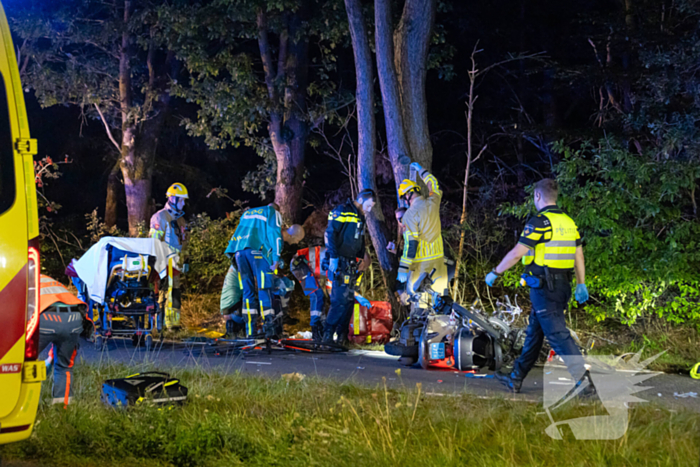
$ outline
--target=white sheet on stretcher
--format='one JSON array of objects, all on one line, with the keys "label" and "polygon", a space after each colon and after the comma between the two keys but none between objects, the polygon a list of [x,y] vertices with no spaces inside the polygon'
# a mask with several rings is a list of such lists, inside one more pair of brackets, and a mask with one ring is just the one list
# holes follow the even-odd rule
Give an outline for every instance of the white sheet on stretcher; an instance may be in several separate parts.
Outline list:
[{"label": "white sheet on stretcher", "polygon": [[109,257],[107,249],[108,244],[118,249],[138,254],[156,257],[155,268],[161,279],[167,276],[168,259],[173,258],[173,265],[176,269],[179,262],[178,252],[171,248],[164,242],[151,238],[137,238],[103,237],[94,245],[78,260],[73,263],[79,278],[86,284],[89,297],[94,301],[100,304],[104,303],[105,290],[109,276]]}]

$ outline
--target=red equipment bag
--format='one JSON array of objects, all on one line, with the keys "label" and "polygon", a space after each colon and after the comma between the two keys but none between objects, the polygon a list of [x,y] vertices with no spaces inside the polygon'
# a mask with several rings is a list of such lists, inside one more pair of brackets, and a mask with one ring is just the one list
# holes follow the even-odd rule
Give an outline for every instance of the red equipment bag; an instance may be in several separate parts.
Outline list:
[{"label": "red equipment bag", "polygon": [[390,302],[372,301],[370,310],[358,303],[354,303],[353,315],[350,322],[348,339],[352,342],[359,344],[366,343],[375,343],[382,344],[388,342],[393,325]]}]

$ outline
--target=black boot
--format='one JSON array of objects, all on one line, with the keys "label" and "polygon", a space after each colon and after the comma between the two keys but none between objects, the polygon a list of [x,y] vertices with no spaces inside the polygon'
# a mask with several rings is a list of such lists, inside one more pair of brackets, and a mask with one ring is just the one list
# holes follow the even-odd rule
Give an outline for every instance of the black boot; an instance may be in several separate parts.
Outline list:
[{"label": "black boot", "polygon": [[245,330],[245,326],[233,320],[226,320],[226,333],[224,337],[228,339],[234,339],[238,338],[240,332]]},{"label": "black boot", "polygon": [[503,384],[514,393],[519,393],[522,385],[523,378],[518,375],[514,371],[510,373],[502,373],[499,371],[494,373],[494,377]]},{"label": "black boot", "polygon": [[346,331],[339,333],[337,337],[336,343],[342,346],[346,346],[349,344],[348,337],[348,333],[349,332]]},{"label": "black boot", "polygon": [[331,343],[333,342],[334,330],[331,328],[326,328],[324,331],[322,342],[327,343]]},{"label": "black boot", "polygon": [[265,338],[275,338],[278,334],[278,327],[276,322],[270,316],[270,319],[266,320],[263,325],[263,331],[265,335]]},{"label": "black boot", "polygon": [[312,333],[312,340],[319,342],[323,340],[324,335],[323,330],[323,326],[319,323],[311,327]]}]

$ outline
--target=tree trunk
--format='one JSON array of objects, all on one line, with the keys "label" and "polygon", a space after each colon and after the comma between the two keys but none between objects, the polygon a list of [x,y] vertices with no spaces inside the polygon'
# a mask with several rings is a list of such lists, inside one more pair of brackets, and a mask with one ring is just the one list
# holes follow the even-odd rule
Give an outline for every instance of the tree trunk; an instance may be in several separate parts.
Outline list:
[{"label": "tree trunk", "polygon": [[151,187],[150,170],[145,170],[142,157],[137,153],[136,142],[137,130],[133,113],[132,100],[130,53],[131,55],[132,38],[128,28],[131,12],[131,1],[124,0],[124,30],[122,34],[122,40],[119,63],[119,81],[120,103],[122,126],[121,159],[120,163],[125,187],[126,201],[128,214],[129,234],[133,237],[138,235],[139,224],[145,221],[148,214],[148,201],[150,197]]},{"label": "tree trunk", "polygon": [[375,33],[377,66],[382,98],[385,121],[388,151],[397,189],[402,180],[408,178],[409,174],[408,167],[399,163],[399,158],[405,155],[412,159],[408,144],[399,95],[399,86],[394,59],[394,45],[392,39],[393,27],[391,17],[391,5],[390,0],[375,0]]},{"label": "tree trunk", "polygon": [[111,228],[116,224],[117,219],[118,203],[120,187],[119,179],[120,167],[120,162],[118,159],[109,173],[107,184],[107,193],[105,209],[105,215],[104,220],[106,227]]},{"label": "tree trunk", "polygon": [[[360,0],[345,0],[351,35],[356,69],[356,93],[358,128],[358,180],[360,190],[369,189],[376,189],[376,172],[375,167],[376,145],[376,131],[374,113],[374,105],[372,60],[367,29],[362,13],[362,8]],[[367,224],[374,248],[377,255],[382,273],[383,281],[387,291],[387,298],[392,304],[392,309],[394,314],[398,313],[399,308],[393,293],[395,282],[393,258],[386,249],[388,233],[383,216],[379,199],[371,214],[367,215]],[[394,315],[395,321],[400,317]]]},{"label": "tree trunk", "polygon": [[[280,39],[277,66],[273,62],[267,27],[267,16],[263,8],[259,9],[257,15],[258,43],[263,66],[268,95],[272,107],[268,129],[277,163],[275,199],[285,223],[291,223],[298,220],[302,197],[305,148],[308,130],[306,124],[301,116],[305,110],[306,85],[308,61],[308,44],[301,34],[302,20],[300,16],[306,11],[304,5],[290,18],[287,29],[280,34]],[[286,83],[283,103],[277,88],[277,83]],[[289,36],[295,38],[290,43]]]},{"label": "tree trunk", "polygon": [[305,2],[297,12],[292,15],[289,22],[289,51],[286,63],[278,65],[286,68],[287,83],[284,100],[285,110],[284,136],[289,150],[282,159],[277,160],[277,179],[275,195],[275,202],[279,205],[283,219],[288,223],[298,222],[303,195],[303,179],[305,163],[305,150],[308,133],[308,127],[304,117],[306,110],[306,93],[308,73],[308,37],[304,35],[302,22],[308,10]]},{"label": "tree trunk", "polygon": [[412,159],[426,168],[430,168],[432,164],[432,152],[427,115],[426,84],[428,50],[435,18],[436,0],[406,0],[401,19],[394,35],[396,68],[402,105],[401,106],[408,144],[411,152]]}]

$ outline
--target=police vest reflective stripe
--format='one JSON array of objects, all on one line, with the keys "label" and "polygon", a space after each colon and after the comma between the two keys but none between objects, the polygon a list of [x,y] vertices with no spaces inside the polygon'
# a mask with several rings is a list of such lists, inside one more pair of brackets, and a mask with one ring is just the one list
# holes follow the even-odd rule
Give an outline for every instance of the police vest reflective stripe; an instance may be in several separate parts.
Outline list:
[{"label": "police vest reflective stripe", "polygon": [[579,237],[577,227],[573,220],[566,214],[560,213],[545,212],[541,214],[549,220],[551,227],[551,238],[543,243],[537,244],[534,250],[529,250],[527,254],[523,257],[523,264],[528,265],[533,263],[538,266],[545,266],[556,269],[573,269],[574,267],[576,248],[576,242]]}]

